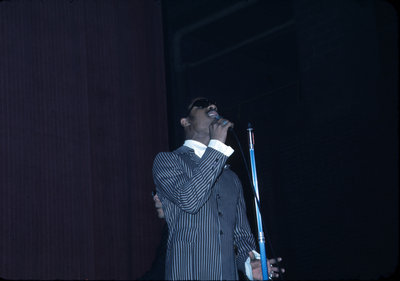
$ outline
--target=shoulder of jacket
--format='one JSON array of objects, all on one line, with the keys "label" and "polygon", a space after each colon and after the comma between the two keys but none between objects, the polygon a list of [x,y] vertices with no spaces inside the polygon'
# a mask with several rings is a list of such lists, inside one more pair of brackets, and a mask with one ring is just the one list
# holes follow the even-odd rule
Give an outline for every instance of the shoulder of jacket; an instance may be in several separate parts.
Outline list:
[{"label": "shoulder of jacket", "polygon": [[191,154],[189,153],[193,150],[188,147],[184,146],[182,146],[171,152],[160,152],[156,155],[155,159],[156,161],[159,160],[167,158],[170,159],[178,159],[187,154]]},{"label": "shoulder of jacket", "polygon": [[171,153],[173,153],[177,155],[185,155],[189,154],[194,153],[194,150],[193,149],[186,146],[182,146],[178,148]]}]

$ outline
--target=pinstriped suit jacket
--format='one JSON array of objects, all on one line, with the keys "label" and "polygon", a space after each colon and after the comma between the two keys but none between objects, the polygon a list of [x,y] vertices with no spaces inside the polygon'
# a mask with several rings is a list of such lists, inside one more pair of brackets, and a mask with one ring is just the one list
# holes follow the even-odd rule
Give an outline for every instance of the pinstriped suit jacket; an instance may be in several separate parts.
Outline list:
[{"label": "pinstriped suit jacket", "polygon": [[190,147],[183,146],[172,152],[162,152],[156,156],[153,167],[153,175],[158,194],[162,203],[169,230],[166,261],[166,280],[234,280],[238,279],[237,269],[244,271],[244,263],[248,256],[248,252],[255,248],[255,242],[247,220],[241,184],[235,173],[228,168],[224,168],[227,157],[219,151],[208,147],[201,160]]}]

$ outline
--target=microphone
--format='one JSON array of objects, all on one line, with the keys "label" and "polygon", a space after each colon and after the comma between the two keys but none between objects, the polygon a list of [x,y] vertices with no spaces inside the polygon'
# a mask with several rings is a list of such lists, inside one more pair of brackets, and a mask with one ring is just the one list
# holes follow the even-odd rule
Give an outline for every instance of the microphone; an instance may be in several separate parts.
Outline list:
[{"label": "microphone", "polygon": [[[217,121],[224,118],[222,117],[224,116],[218,115],[216,115],[215,118],[216,122]],[[228,131],[233,131],[233,126],[230,126],[228,129]]]}]

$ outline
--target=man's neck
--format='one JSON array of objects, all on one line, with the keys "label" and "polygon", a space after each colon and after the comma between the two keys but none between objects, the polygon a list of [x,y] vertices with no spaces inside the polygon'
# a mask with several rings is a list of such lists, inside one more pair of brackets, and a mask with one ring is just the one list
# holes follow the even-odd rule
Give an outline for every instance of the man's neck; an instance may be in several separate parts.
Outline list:
[{"label": "man's neck", "polygon": [[194,140],[199,142],[207,146],[208,146],[208,145],[210,141],[210,136],[208,135],[200,135],[196,134],[198,135],[186,136],[186,138],[184,139],[189,140]]}]

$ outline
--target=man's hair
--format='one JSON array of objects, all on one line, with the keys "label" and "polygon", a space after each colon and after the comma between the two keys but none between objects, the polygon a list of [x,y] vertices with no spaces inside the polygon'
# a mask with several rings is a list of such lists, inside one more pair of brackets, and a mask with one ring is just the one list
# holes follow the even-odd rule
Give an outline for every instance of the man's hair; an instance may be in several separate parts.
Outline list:
[{"label": "man's hair", "polygon": [[189,117],[190,112],[189,111],[195,102],[202,99],[208,99],[208,98],[200,96],[201,97],[196,97],[192,99],[191,100],[187,107],[186,108],[185,117]]},{"label": "man's hair", "polygon": [[197,101],[203,99],[209,99],[205,97],[200,96],[202,97],[196,97],[192,99],[191,100],[188,106],[187,105],[187,110],[189,110],[192,105]]}]

